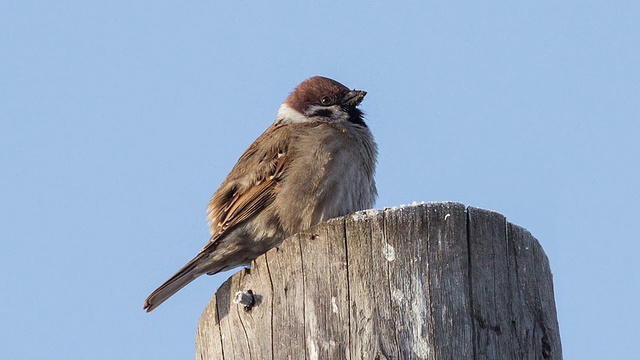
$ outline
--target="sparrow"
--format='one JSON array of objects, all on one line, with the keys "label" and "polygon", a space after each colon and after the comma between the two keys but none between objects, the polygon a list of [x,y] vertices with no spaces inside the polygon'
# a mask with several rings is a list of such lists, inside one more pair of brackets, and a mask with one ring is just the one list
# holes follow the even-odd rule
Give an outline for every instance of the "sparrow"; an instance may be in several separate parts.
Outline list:
[{"label": "sparrow", "polygon": [[151,294],[144,303],[144,309],[149,313],[182,288],[201,275],[211,275],[249,263],[290,236],[326,220],[372,207],[377,196],[374,174],[377,160],[377,146],[358,106],[366,95],[364,90],[351,90],[338,81],[316,75],[300,83],[279,108],[275,122],[245,151],[209,202],[207,210],[211,236],[209,241],[196,256]]}]

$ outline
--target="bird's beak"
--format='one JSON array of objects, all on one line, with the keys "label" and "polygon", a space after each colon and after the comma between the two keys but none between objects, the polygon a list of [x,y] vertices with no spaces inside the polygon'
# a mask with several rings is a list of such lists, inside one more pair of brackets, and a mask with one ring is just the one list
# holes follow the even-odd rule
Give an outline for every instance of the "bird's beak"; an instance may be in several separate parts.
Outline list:
[{"label": "bird's beak", "polygon": [[364,98],[367,93],[366,91],[360,90],[351,90],[353,91],[349,91],[343,98],[342,101],[342,105],[346,106],[350,106],[354,107],[360,104]]}]

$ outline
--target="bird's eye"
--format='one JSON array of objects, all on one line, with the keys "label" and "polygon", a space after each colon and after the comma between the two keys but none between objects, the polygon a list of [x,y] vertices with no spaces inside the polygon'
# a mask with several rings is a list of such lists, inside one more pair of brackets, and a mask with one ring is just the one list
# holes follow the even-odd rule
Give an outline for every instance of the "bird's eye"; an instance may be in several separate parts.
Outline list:
[{"label": "bird's eye", "polygon": [[321,99],[321,104],[326,106],[331,105],[332,101],[332,99],[328,96],[326,96]]}]

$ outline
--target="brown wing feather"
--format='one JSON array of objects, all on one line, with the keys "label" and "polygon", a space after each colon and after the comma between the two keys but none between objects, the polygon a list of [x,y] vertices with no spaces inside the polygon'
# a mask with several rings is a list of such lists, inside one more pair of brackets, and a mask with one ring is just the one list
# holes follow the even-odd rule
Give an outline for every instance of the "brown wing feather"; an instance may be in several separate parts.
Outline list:
[{"label": "brown wing feather", "polygon": [[[208,208],[208,217],[211,224],[210,229],[213,237],[203,250],[210,248],[222,235],[249,219],[266,207],[272,202],[283,175],[291,159],[287,153],[289,138],[289,130],[275,124],[262,134],[242,156],[225,181],[226,186],[221,188],[213,195]],[[254,145],[258,142],[271,145],[259,149]]]},{"label": "brown wing feather", "polygon": [[262,209],[272,201],[274,194],[274,190],[277,185],[278,181],[274,179],[275,180],[263,181],[254,185],[246,192],[241,194],[236,192],[233,200],[228,209],[219,223],[218,228],[220,233],[224,232],[231,227],[241,223],[249,218]]}]

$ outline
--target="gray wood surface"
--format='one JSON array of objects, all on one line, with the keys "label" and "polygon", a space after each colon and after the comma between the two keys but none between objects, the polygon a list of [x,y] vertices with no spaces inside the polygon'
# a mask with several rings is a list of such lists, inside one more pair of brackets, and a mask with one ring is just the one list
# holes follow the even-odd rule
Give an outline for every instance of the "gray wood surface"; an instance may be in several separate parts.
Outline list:
[{"label": "gray wood surface", "polygon": [[[536,239],[525,229],[509,223],[501,214],[456,203],[429,203],[420,205],[361,212],[324,223],[288,239],[279,247],[256,259],[250,269],[241,270],[223,284],[207,306],[200,320],[196,338],[196,360],[218,359],[562,359],[561,346],[554,300],[552,277],[547,258]],[[234,303],[236,292],[253,292],[254,303],[251,307]]]}]

